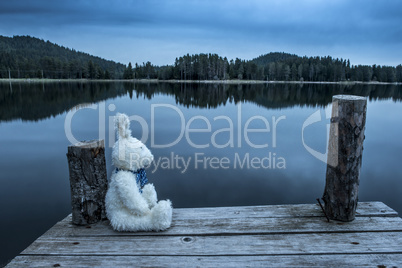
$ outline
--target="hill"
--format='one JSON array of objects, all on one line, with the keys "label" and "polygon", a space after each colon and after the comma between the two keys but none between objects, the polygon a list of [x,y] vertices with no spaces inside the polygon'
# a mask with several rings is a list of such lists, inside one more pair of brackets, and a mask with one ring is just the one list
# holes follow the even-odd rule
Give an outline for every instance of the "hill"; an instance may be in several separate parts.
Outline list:
[{"label": "hill", "polygon": [[80,52],[46,41],[34,37],[26,36],[16,36],[10,37],[0,36],[0,78],[42,78],[65,79],[85,78],[94,79],[115,79],[122,78],[125,69],[125,65],[90,55],[86,53]]},{"label": "hill", "polygon": [[260,66],[264,66],[267,65],[272,62],[277,62],[284,61],[288,60],[293,61],[302,57],[300,57],[294,54],[292,54],[281,52],[270,52],[272,53],[265,54],[251,60],[251,62],[252,62]]}]

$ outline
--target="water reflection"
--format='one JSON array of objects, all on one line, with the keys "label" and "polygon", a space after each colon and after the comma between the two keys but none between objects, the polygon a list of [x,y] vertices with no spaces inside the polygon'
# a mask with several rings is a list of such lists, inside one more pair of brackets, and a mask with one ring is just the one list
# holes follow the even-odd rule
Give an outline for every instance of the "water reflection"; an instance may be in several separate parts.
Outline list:
[{"label": "water reflection", "polygon": [[136,93],[137,98],[142,94],[151,100],[155,94],[161,93],[174,96],[177,103],[189,107],[215,108],[228,102],[232,102],[247,101],[268,108],[281,108],[297,106],[308,106],[312,107],[321,106],[325,106],[332,101],[332,96],[338,94],[350,94],[362,96],[368,96],[370,100],[377,99],[391,99],[400,101],[402,98],[402,87],[397,85],[390,85],[360,84],[351,85],[341,84],[287,84],[241,84],[237,85],[231,84],[189,84],[183,83],[165,84],[154,84],[138,85],[130,91],[130,96]]},{"label": "water reflection", "polygon": [[254,103],[265,108],[273,109],[297,106],[322,107],[330,103],[333,95],[340,94],[350,94],[362,96],[368,96],[370,100],[387,99],[398,101],[402,100],[402,86],[395,85],[361,84],[349,85],[341,84],[337,85],[325,84],[244,84],[240,85],[232,84],[211,84],[197,83],[193,84],[183,83],[146,83],[112,82],[105,83],[99,82],[58,82],[32,83],[20,82],[11,84],[5,83],[0,83],[0,121],[8,121],[18,119],[33,121],[41,120],[61,114],[79,104],[92,103],[128,94],[132,98],[144,97],[150,99],[159,94],[174,96],[176,103],[186,107],[215,108],[229,103],[246,102]]},{"label": "water reflection", "polygon": [[24,83],[13,83],[11,88],[7,83],[0,83],[0,121],[8,121],[18,119],[25,121],[36,121],[41,120],[59,115],[69,110],[74,106],[86,103],[92,103],[112,98],[126,94],[127,90],[120,86],[110,83],[87,83],[57,82],[35,83]]}]

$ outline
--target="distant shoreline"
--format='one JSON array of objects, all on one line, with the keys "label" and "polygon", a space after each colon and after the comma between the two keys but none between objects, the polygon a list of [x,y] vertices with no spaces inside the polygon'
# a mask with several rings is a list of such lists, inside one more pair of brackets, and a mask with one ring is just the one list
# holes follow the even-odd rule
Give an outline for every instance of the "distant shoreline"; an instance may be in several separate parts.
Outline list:
[{"label": "distant shoreline", "polygon": [[10,79],[6,78],[0,78],[0,83],[13,83],[17,82],[32,83],[43,83],[66,82],[80,82],[84,83],[93,82],[91,83],[108,82],[112,83],[115,82],[121,82],[144,83],[170,83],[203,84],[330,84],[353,85],[357,84],[376,85],[402,85],[402,82],[380,82],[372,81],[368,82],[358,81],[340,81],[336,82],[322,81],[273,81],[251,80],[169,80],[147,79],[112,79],[106,80],[98,79],[100,80],[82,79],[42,79],[38,78],[34,79],[28,78],[14,78]]}]

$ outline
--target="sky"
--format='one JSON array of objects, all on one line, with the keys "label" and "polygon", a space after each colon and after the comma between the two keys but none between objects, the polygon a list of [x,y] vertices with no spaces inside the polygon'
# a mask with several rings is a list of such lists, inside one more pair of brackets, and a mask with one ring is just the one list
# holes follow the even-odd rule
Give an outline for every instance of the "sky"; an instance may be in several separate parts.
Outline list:
[{"label": "sky", "polygon": [[305,56],[331,56],[335,58],[350,59],[351,64],[374,64],[395,66],[402,63],[402,0],[223,0],[98,0],[94,1],[84,0],[65,1],[53,0],[1,0],[0,5],[0,35],[6,36],[21,35],[29,35],[110,60],[120,62],[124,64],[150,62],[156,65],[174,64],[175,58],[187,54],[216,53],[229,59],[239,58],[248,60],[270,52],[283,52]]}]

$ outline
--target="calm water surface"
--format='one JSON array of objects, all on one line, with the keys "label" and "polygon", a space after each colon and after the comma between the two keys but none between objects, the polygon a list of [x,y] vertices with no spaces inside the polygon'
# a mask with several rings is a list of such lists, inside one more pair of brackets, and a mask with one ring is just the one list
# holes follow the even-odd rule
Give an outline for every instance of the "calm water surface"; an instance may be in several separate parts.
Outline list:
[{"label": "calm water surface", "polygon": [[[160,199],[171,199],[175,207],[227,206],[302,203],[315,203],[316,197],[321,197],[324,186],[326,164],[308,152],[306,146],[323,155],[326,150],[328,117],[326,116],[333,94],[351,94],[369,97],[359,199],[363,201],[382,201],[402,214],[402,171],[400,167],[402,153],[402,102],[402,88],[398,86],[364,85],[347,86],[339,85],[300,85],[292,84],[246,85],[173,84],[93,83],[2,83],[0,87],[0,185],[0,206],[2,218],[0,222],[1,264],[16,255],[50,227],[70,213],[70,194],[66,154],[68,145],[75,140],[105,139],[108,174],[112,171],[110,156],[114,138],[112,117],[117,111],[133,116],[131,128],[134,136],[142,139],[152,151],[156,161],[147,171],[149,180],[155,184]],[[303,124],[314,112],[322,116],[320,121],[303,128]]]}]

